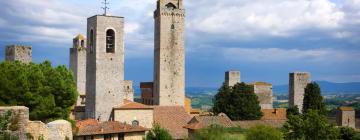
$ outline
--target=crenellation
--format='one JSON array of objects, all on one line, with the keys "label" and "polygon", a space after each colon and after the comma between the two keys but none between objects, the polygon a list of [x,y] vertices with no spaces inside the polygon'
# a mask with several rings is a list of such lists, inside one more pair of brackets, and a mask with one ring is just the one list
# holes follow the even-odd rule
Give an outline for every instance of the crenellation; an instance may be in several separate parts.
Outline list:
[{"label": "crenellation", "polygon": [[32,62],[32,48],[31,46],[17,45],[8,45],[7,47],[6,45],[5,56],[5,60],[8,61],[19,61],[24,63],[28,63]]}]

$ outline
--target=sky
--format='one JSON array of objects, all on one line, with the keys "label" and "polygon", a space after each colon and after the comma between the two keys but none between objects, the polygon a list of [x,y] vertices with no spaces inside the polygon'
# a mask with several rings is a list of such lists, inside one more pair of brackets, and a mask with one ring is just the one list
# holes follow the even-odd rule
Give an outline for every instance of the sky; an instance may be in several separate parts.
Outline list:
[{"label": "sky", "polygon": [[[360,82],[360,0],[184,0],[186,12],[186,28],[185,39],[186,59],[186,87],[219,87],[224,80],[224,72],[228,70],[241,70],[241,80],[247,82],[258,81],[264,81],[277,85],[288,84],[288,72],[299,71],[311,72],[313,80],[318,80],[336,82]],[[0,0],[0,47],[0,60],[4,59],[5,46],[9,44],[16,44],[29,45],[33,47],[33,61],[38,63],[49,59],[55,65],[69,65],[69,49],[72,45],[72,38],[80,33],[85,34],[87,17],[103,13],[101,0]],[[134,80],[134,86],[139,86],[139,82],[153,81],[153,53],[154,27],[153,12],[156,7],[156,0],[109,0],[110,13],[115,16],[125,16],[125,80]]]}]

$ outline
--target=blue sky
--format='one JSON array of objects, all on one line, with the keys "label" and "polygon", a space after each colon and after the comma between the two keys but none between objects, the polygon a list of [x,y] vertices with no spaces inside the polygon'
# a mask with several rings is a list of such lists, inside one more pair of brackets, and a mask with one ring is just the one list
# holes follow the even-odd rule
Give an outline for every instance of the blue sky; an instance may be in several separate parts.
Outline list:
[{"label": "blue sky", "polygon": [[[264,81],[279,85],[288,83],[288,73],[294,71],[311,71],[313,80],[323,80],[335,82],[360,82],[360,0],[184,0],[186,11],[186,85],[194,87],[218,87],[223,82],[225,70],[241,70],[242,81],[248,82],[257,81]],[[35,62],[41,62],[47,59],[52,61],[56,65],[68,65],[69,57],[69,49],[72,45],[72,38],[79,33],[85,33],[87,17],[102,13],[100,0],[14,0],[8,1],[2,0],[0,12],[0,47],[9,44],[23,44],[33,46],[33,58]],[[125,68],[125,79],[134,80],[136,87],[140,81],[152,81],[153,57],[153,23],[152,13],[156,6],[156,0],[110,0],[110,14],[125,17],[125,53],[126,57]],[[0,51],[0,58],[4,59],[4,46]]]}]

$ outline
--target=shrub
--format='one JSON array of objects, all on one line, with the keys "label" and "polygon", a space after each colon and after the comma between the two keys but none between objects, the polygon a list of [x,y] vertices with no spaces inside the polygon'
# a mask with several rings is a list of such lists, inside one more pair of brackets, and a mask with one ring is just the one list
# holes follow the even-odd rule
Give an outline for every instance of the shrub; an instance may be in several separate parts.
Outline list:
[{"label": "shrub", "polygon": [[278,130],[269,126],[261,125],[260,125],[253,127],[249,128],[246,132],[246,139],[249,140],[282,140],[283,138],[283,134]]}]

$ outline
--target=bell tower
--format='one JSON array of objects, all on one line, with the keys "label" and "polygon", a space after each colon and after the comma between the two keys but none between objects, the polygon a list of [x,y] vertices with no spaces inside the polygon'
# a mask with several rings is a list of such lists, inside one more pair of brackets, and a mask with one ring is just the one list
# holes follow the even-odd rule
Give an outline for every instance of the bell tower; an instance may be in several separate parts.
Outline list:
[{"label": "bell tower", "polygon": [[182,0],[157,0],[157,8],[154,13],[155,26],[154,57],[154,104],[162,106],[184,106],[185,98],[185,58],[184,41],[185,19],[185,12]]},{"label": "bell tower", "polygon": [[123,88],[124,86],[124,18],[122,17],[110,16],[105,14],[103,15],[97,15],[87,19],[87,65],[86,80],[86,118],[96,119],[102,121],[107,121],[111,119],[112,108],[118,105],[121,105],[125,95]]}]

